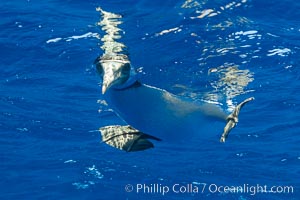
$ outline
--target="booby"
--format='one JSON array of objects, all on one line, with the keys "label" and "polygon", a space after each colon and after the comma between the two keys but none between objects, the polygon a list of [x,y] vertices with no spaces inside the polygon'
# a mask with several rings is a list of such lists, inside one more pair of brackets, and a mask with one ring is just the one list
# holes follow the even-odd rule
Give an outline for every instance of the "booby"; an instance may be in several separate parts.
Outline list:
[{"label": "booby", "polygon": [[104,54],[98,57],[95,61],[96,68],[102,80],[102,93],[109,106],[116,112],[119,117],[125,121],[128,125],[124,126],[118,125],[111,125],[100,128],[102,138],[102,142],[114,147],[128,152],[133,151],[140,151],[154,147],[153,143],[148,140],[178,141],[195,135],[205,137],[210,128],[217,121],[222,121],[226,123],[220,141],[224,143],[229,133],[237,124],[240,110],[245,104],[254,99],[253,97],[247,99],[238,105],[230,115],[226,114],[221,108],[214,104],[206,103],[201,103],[179,97],[165,90],[144,84],[139,81],[128,57],[121,49],[125,46],[117,41],[119,32],[117,20],[121,16],[106,12],[99,8],[103,18],[100,24],[107,35],[102,40],[104,43],[102,47]]}]

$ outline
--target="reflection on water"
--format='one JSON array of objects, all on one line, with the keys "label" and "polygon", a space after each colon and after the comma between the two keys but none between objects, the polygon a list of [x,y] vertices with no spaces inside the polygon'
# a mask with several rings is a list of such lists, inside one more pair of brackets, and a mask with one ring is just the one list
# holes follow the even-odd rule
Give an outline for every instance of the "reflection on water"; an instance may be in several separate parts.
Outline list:
[{"label": "reflection on water", "polygon": [[234,107],[232,100],[234,97],[250,92],[252,92],[252,90],[247,90],[246,88],[250,82],[251,83],[254,79],[254,73],[247,69],[239,69],[237,65],[231,64],[227,64],[227,63],[223,65],[216,68],[213,68],[209,69],[209,75],[215,75],[217,76],[217,80],[211,82],[211,86],[215,89],[212,92],[207,94],[207,98],[208,97],[213,101],[220,101],[218,93],[223,93],[226,97],[226,102],[229,110],[232,110]]},{"label": "reflection on water", "polygon": [[[201,95],[201,99],[208,102],[218,104],[226,103],[228,110],[232,110],[234,108],[233,99],[240,95],[242,95],[253,91],[246,88],[254,79],[254,73],[248,69],[244,69],[243,66],[247,64],[248,66],[252,59],[257,58],[256,54],[260,51],[260,41],[262,36],[259,31],[248,28],[248,27],[252,22],[247,18],[243,16],[238,16],[232,17],[233,11],[239,9],[244,9],[248,7],[250,3],[246,0],[228,1],[227,2],[211,3],[208,1],[186,0],[180,8],[193,10],[192,14],[188,13],[188,18],[196,21],[206,26],[199,27],[199,32],[191,34],[195,39],[196,44],[200,49],[199,67],[203,70],[208,68],[208,72],[209,84],[212,89],[204,92],[206,93]],[[257,51],[250,50],[250,47],[257,48]],[[230,64],[228,61],[232,62],[233,58],[235,58],[236,62]],[[214,17],[214,21],[209,19]]]},{"label": "reflection on water", "polygon": [[223,11],[228,10],[232,10],[241,6],[247,3],[247,0],[233,1],[229,3],[221,5],[215,8],[207,8],[206,5],[208,1],[199,1],[201,2],[194,0],[186,0],[182,5],[181,7],[184,8],[195,8],[197,16],[189,17],[192,19],[201,19],[207,17],[213,17],[218,15],[222,13]]},{"label": "reflection on water", "polygon": [[122,29],[118,28],[118,25],[122,24],[121,20],[122,16],[114,13],[106,12],[99,7],[95,10],[99,11],[102,16],[102,21],[98,22],[98,26],[100,26],[105,33],[105,34],[101,39],[102,43],[104,44],[100,47],[104,52],[106,55],[113,56],[122,53],[126,47],[123,43],[119,42],[116,41],[121,38],[121,33],[123,33]]}]

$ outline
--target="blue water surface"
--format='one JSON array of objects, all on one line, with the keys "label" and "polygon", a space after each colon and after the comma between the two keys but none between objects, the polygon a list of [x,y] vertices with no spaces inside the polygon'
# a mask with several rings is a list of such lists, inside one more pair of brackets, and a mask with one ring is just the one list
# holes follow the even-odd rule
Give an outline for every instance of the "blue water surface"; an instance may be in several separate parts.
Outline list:
[{"label": "blue water surface", "polygon": [[[0,2],[0,150],[0,199],[237,199],[241,200],[260,199],[300,199],[300,94],[300,74],[299,70],[300,58],[300,2],[292,0],[261,1],[257,0],[216,0],[212,1],[180,0],[127,0],[105,1],[14,0]],[[219,142],[222,127],[205,142],[196,140],[174,146],[163,140],[156,148],[142,152],[126,153],[100,143],[101,137],[98,130],[103,125],[120,123],[120,119],[103,102],[99,78],[93,65],[95,58],[103,53],[99,46],[104,33],[97,24],[102,18],[95,8],[99,6],[106,11],[122,15],[120,28],[124,31],[122,42],[127,45],[132,64],[138,69],[141,81],[179,95],[197,100],[213,100],[219,103],[224,110],[229,110],[233,105],[253,95],[256,99],[242,110],[238,126],[233,130],[225,144]],[[265,185],[269,188],[279,185],[277,193],[255,191],[255,187]],[[240,192],[224,192],[224,186],[243,186],[249,189]],[[284,190],[284,186],[292,186],[293,190]],[[169,188],[168,192],[163,195],[162,188]]]}]

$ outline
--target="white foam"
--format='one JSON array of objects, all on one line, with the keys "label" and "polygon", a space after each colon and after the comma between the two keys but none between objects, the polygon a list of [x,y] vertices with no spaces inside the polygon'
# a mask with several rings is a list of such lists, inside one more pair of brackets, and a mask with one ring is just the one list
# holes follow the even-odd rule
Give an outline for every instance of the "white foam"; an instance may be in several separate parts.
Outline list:
[{"label": "white foam", "polygon": [[249,30],[251,31],[247,31],[243,32],[243,35],[250,35],[257,34],[257,31],[255,30]]},{"label": "white foam", "polygon": [[287,48],[282,48],[284,49],[274,49],[267,51],[270,53],[266,55],[268,56],[272,56],[276,55],[284,57],[285,56],[286,56],[291,53],[291,50]]},{"label": "white foam", "polygon": [[198,16],[196,17],[191,17],[191,19],[198,18],[203,18],[213,13],[215,11],[212,9],[206,9],[200,12],[202,13]]},{"label": "white foam", "polygon": [[269,33],[266,34],[269,35],[273,37],[279,37],[279,36]]},{"label": "white foam", "polygon": [[240,31],[233,34],[237,35],[253,35],[259,33],[255,30],[250,30],[248,31]]},{"label": "white foam", "polygon": [[101,36],[97,33],[90,32],[80,35],[76,35],[64,38],[60,38],[60,37],[47,40],[46,43],[54,43],[58,42],[62,40],[64,40],[68,42],[74,40],[82,39],[87,38],[95,38],[99,39],[100,37]]},{"label": "white foam", "polygon": [[239,47],[243,48],[252,47],[250,46],[252,45],[244,45]]},{"label": "white foam", "polygon": [[77,40],[77,39],[88,38],[90,37],[99,38],[99,34],[97,33],[87,32],[89,33],[86,33],[82,35],[72,36],[67,38],[72,40],[74,39]]},{"label": "white foam", "polygon": [[[195,17],[191,17],[191,19],[201,18],[208,17],[212,17],[223,13],[221,12],[228,9],[230,10],[234,9],[238,7],[243,6],[241,5],[247,2],[247,0],[242,0],[239,2],[233,1],[225,5],[220,6],[219,9],[213,9],[207,8],[209,9],[205,9],[202,11],[196,11],[196,13],[201,13],[200,15]],[[190,4],[192,0],[187,0],[182,7],[183,8],[192,8],[185,5]],[[199,7],[200,7],[200,5],[197,1],[197,5],[194,6]]]},{"label": "white foam", "polygon": [[59,41],[63,39],[61,38],[52,38],[54,39],[50,39],[45,42],[47,43],[54,43]]},{"label": "white foam", "polygon": [[68,160],[64,161],[64,163],[76,163],[76,161],[74,160]]},{"label": "white foam", "polygon": [[27,132],[29,130],[26,128],[16,128],[17,130],[23,132]]},{"label": "white foam", "polygon": [[75,189],[86,189],[90,186],[89,185],[88,183],[84,183],[76,182],[71,184],[77,188]]},{"label": "white foam", "polygon": [[181,31],[182,30],[178,27],[174,27],[176,28],[167,29],[155,34],[157,36],[159,36],[172,32],[176,33]]},{"label": "white foam", "polygon": [[105,176],[100,172],[99,171],[95,166],[94,164],[92,167],[88,167],[86,171],[84,173],[95,177],[96,178],[101,179]]}]

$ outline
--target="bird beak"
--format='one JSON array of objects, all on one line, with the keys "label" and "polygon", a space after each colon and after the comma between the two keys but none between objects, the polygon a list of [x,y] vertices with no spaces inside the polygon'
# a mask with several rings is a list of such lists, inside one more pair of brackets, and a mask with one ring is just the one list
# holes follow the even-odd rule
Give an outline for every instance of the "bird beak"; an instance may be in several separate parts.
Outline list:
[{"label": "bird beak", "polygon": [[106,94],[105,93],[107,90],[108,89],[111,87],[112,83],[112,81],[106,80],[107,81],[103,82],[102,89],[102,94]]},{"label": "bird beak", "polygon": [[102,94],[106,94],[105,93],[107,89],[107,86],[105,85],[103,85],[102,88]]},{"label": "bird beak", "polygon": [[102,94],[106,94],[105,93],[107,89],[107,86],[106,85],[102,85]]},{"label": "bird beak", "polygon": [[115,73],[114,73],[112,69],[106,68],[105,69],[107,70],[104,70],[103,80],[102,89],[102,94],[106,94],[105,93],[110,87],[114,85],[115,80],[119,79],[118,78]]}]

